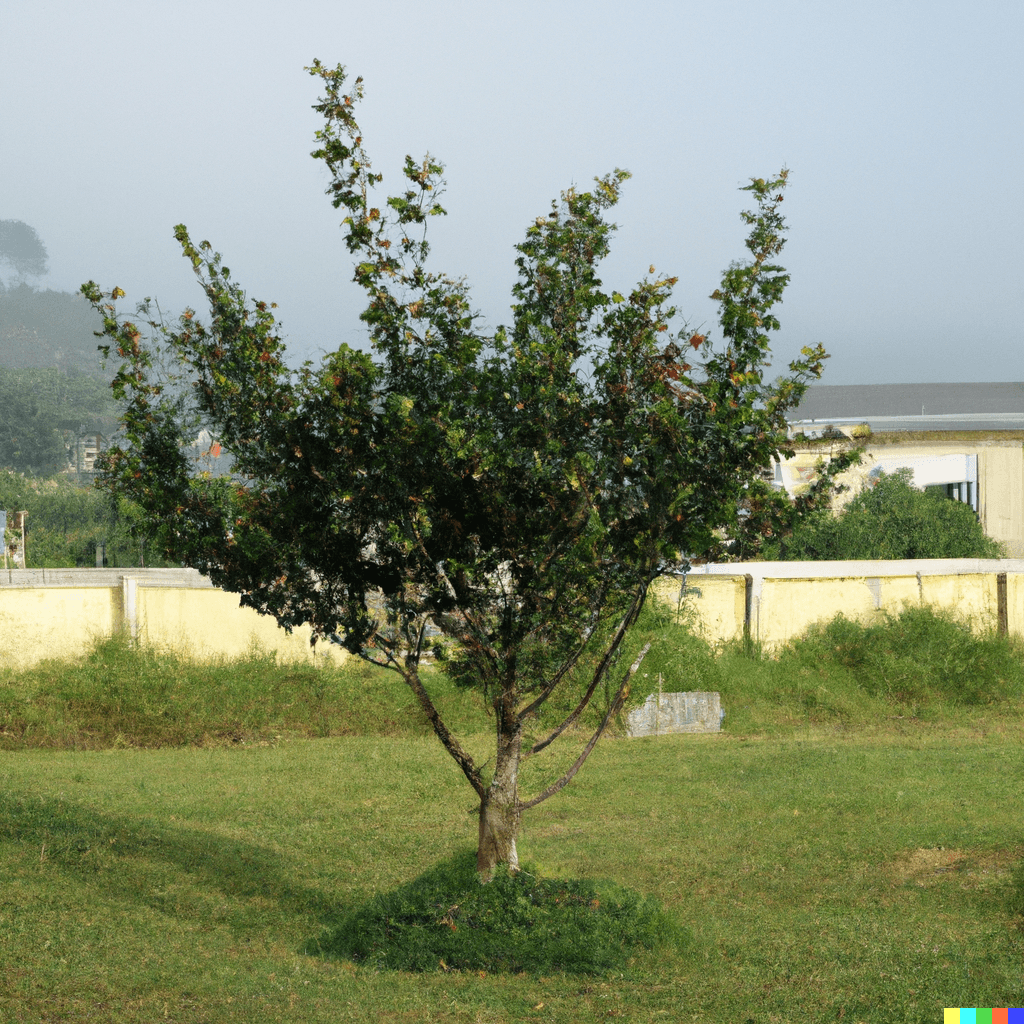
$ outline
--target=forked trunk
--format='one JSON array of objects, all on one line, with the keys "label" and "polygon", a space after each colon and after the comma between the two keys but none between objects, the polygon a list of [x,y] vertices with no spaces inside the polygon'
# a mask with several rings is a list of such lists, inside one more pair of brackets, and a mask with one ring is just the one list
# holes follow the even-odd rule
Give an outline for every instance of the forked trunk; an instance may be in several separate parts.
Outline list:
[{"label": "forked trunk", "polygon": [[520,818],[518,795],[518,776],[521,746],[521,735],[517,729],[512,736],[500,737],[492,782],[481,799],[479,815],[479,833],[477,869],[482,881],[489,881],[498,865],[505,864],[514,872],[519,868],[516,844]]}]

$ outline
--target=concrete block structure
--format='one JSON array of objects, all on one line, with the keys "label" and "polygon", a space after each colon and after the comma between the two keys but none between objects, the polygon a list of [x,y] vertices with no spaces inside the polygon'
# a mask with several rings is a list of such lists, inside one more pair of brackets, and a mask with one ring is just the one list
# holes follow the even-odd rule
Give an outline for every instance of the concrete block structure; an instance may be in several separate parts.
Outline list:
[{"label": "concrete block structure", "polygon": [[686,733],[699,733],[720,732],[722,716],[719,692],[691,692],[650,694],[643,705],[629,712],[626,718],[626,731],[629,738]]}]

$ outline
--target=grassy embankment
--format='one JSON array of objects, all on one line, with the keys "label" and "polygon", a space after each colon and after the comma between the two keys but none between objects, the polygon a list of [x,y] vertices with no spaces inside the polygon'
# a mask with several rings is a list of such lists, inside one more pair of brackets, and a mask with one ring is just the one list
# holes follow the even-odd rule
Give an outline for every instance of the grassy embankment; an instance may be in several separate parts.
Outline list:
[{"label": "grassy embankment", "polygon": [[[347,912],[470,850],[475,832],[473,795],[394,682],[357,670],[334,672],[276,668],[268,658],[208,670],[108,646],[83,661],[0,678],[5,751],[0,756],[0,1019],[16,1021],[287,1021],[754,1020],[935,1021],[944,1007],[1024,1004],[1024,968],[1011,868],[1024,857],[1021,806],[1024,670],[1018,650],[915,614],[869,637],[842,623],[775,659],[732,650],[715,657],[686,634],[653,622],[661,641],[644,669],[667,689],[719,689],[728,715],[723,735],[605,741],[571,788],[526,816],[520,854],[546,877],[602,877],[657,898],[690,934],[689,944],[644,954],[603,976],[381,971],[316,954]],[[441,701],[459,724],[469,726],[476,698],[435,679]],[[527,789],[554,771],[554,757],[527,775]],[[489,737],[478,731],[469,745],[484,752]]]}]

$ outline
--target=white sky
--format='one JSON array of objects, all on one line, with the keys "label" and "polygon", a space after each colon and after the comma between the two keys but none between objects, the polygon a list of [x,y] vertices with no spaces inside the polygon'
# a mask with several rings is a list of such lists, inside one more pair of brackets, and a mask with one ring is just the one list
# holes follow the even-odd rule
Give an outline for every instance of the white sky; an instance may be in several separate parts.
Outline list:
[{"label": "white sky", "polygon": [[693,325],[715,323],[708,296],[729,260],[743,256],[742,184],[788,165],[793,175],[785,206],[791,239],[781,259],[794,276],[780,312],[779,361],[820,340],[832,354],[825,383],[1023,380],[1020,317],[1024,293],[1020,262],[1024,5],[1000,0],[870,0],[841,4],[821,0],[633,2],[488,2],[184,0],[4,0],[0,10],[0,215],[33,225],[50,252],[51,273],[40,284],[73,291],[88,278],[127,290],[129,300],[153,294],[168,312],[203,299],[170,234],[178,221],[212,242],[252,296],[277,301],[290,347],[298,358],[365,338],[337,215],[323,194],[327,174],[310,158],[318,84],[302,71],[315,58],[344,65],[367,81],[360,121],[376,169],[398,190],[402,156],[430,151],[447,165],[449,217],[431,223],[435,264],[471,281],[476,303],[492,326],[507,319],[515,242],[562,188],[622,166],[634,173],[615,218],[621,227],[602,278],[623,292],[653,264],[680,277],[676,303]]}]

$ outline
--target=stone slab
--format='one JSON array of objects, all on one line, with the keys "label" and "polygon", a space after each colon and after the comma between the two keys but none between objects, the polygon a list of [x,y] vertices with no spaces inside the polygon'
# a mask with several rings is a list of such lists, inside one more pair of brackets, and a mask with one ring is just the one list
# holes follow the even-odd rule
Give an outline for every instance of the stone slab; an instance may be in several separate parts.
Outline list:
[{"label": "stone slab", "polygon": [[626,720],[627,735],[632,738],[646,736],[686,733],[700,733],[719,732],[724,714],[721,709],[720,693],[692,691],[688,692],[650,694],[642,706],[628,713]]}]

